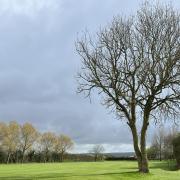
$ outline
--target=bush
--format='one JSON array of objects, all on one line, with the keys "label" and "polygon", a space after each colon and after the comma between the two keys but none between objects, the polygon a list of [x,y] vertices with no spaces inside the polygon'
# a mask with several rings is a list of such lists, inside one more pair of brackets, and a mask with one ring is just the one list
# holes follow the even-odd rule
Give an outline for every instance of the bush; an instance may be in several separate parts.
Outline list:
[{"label": "bush", "polygon": [[174,138],[173,143],[173,153],[177,163],[177,168],[180,169],[180,132],[177,136],[177,137]]},{"label": "bush", "polygon": [[148,159],[154,159],[152,160],[157,159],[158,155],[158,151],[157,147],[153,146],[152,146],[148,148],[147,151],[147,155]]}]

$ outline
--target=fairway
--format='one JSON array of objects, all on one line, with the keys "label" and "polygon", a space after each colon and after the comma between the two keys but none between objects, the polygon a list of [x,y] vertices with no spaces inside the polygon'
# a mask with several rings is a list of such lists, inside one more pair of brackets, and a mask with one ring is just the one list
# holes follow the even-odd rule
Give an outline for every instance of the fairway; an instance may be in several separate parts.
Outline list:
[{"label": "fairway", "polygon": [[0,165],[0,180],[34,180],[38,179],[44,180],[48,179],[49,180],[79,180],[116,180],[123,179],[121,180],[138,179],[157,180],[161,179],[166,180],[179,180],[180,175],[180,171],[172,171],[168,170],[168,166],[167,162],[150,162],[151,173],[147,175],[142,175],[137,172],[136,166],[136,162],[119,161],[115,162],[92,162],[58,163],[36,164],[27,164],[5,165]]}]

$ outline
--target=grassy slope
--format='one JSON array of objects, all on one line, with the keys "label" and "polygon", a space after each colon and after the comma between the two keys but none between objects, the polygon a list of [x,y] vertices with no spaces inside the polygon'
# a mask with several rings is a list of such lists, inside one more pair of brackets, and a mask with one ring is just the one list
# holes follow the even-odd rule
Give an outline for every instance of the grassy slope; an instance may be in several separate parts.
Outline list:
[{"label": "grassy slope", "polygon": [[46,164],[34,164],[0,165],[0,180],[18,180],[22,179],[27,180],[33,180],[37,179],[46,180],[46,179],[50,180],[54,180],[58,179],[63,180],[122,180],[136,179],[159,180],[180,180],[180,171],[171,171],[167,169],[167,162],[151,162],[150,165],[151,169],[151,173],[147,175],[142,175],[136,172],[137,171],[136,166],[136,162],[119,161],[117,162],[92,162],[70,163],[64,163],[60,164],[56,163]]}]

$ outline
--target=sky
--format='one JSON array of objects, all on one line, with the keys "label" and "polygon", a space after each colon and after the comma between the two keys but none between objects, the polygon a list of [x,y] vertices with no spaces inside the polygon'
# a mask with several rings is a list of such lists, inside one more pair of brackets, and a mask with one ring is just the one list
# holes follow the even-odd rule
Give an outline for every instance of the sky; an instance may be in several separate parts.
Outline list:
[{"label": "sky", "polygon": [[[119,15],[128,16],[134,14],[142,2],[141,0],[46,0],[0,0],[0,120],[4,122],[15,120],[21,124],[26,122],[30,122],[42,132],[51,131],[60,134],[67,134],[76,142],[73,152],[88,152],[94,144],[103,144],[105,148],[106,152],[129,152],[133,151],[131,134],[125,122],[120,121],[108,110],[101,105],[98,95],[94,95],[91,100],[87,99],[81,94],[76,93],[78,84],[77,83],[76,76],[81,66],[80,58],[75,49],[75,41],[86,29],[93,33],[112,20],[113,16]],[[180,0],[172,0],[172,5],[178,8],[180,8]],[[148,132],[148,142],[149,142],[155,126],[152,126]],[[160,2],[170,2],[165,0],[160,0]]]}]

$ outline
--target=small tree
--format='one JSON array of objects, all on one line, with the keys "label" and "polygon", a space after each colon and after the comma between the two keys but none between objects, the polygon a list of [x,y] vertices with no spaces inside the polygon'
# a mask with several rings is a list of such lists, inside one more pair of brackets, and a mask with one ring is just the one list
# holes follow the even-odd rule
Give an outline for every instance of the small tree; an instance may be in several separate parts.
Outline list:
[{"label": "small tree", "polygon": [[104,148],[103,146],[98,144],[99,145],[94,145],[94,146],[90,152],[93,153],[94,157],[94,159],[96,162],[99,158],[100,159],[102,160],[103,156]]},{"label": "small tree", "polygon": [[174,154],[177,164],[177,168],[180,169],[180,132],[177,136],[177,137],[174,138],[173,143],[173,150]]},{"label": "small tree", "polygon": [[82,58],[82,70],[79,74],[79,92],[86,92],[88,97],[95,88],[102,97],[104,105],[114,110],[118,117],[126,121],[132,133],[134,149],[137,157],[139,171],[145,173],[149,172],[146,148],[146,135],[151,119],[160,120],[163,115],[176,117],[179,112],[180,94],[180,37],[180,14],[171,7],[167,6],[165,7],[159,5],[155,6],[147,3],[139,10],[134,18],[131,17],[127,19],[119,17],[114,18],[111,24],[99,31],[94,39],[86,34],[83,39],[78,40],[76,45],[78,53]]},{"label": "small tree", "polygon": [[157,146],[152,145],[152,146],[147,149],[147,155],[148,159],[156,159],[158,154],[158,151]]},{"label": "small tree", "polygon": [[1,132],[1,140],[2,140],[1,144],[3,148],[7,153],[7,159],[6,163],[10,163],[9,162],[11,155],[17,151],[19,146],[20,134],[20,128],[18,124],[15,122],[13,121],[8,124],[9,125],[4,124],[2,125],[0,130]]},{"label": "small tree", "polygon": [[175,126],[171,128],[170,129],[166,134],[164,138],[164,150],[163,148],[164,159],[171,159],[175,158],[173,156],[173,141],[176,136],[177,136],[178,132],[177,128]]},{"label": "small tree", "polygon": [[20,127],[20,149],[22,152],[22,163],[24,160],[24,156],[26,152],[27,151],[31,149],[34,143],[37,139],[39,134],[38,135],[38,131],[31,125],[33,124],[27,123],[26,123]]},{"label": "small tree", "polygon": [[48,132],[46,132],[42,134],[39,141],[42,152],[44,152],[44,162],[47,162],[49,159],[49,153],[53,151],[55,147],[56,139],[56,135],[54,133]]},{"label": "small tree", "polygon": [[74,143],[73,142],[70,137],[69,137],[65,135],[61,135],[57,137],[56,138],[55,151],[60,154],[60,158],[61,162],[63,162],[64,156],[64,155],[68,150],[72,149]]},{"label": "small tree", "polygon": [[163,154],[164,146],[165,135],[164,128],[162,127],[158,129],[154,135],[153,139],[153,143],[152,147],[156,148],[158,157],[161,162]]},{"label": "small tree", "polygon": [[157,129],[153,137],[152,144],[150,148],[148,149],[147,153],[149,158],[153,156],[154,156],[154,159],[158,159],[157,158],[161,161],[163,159],[172,159],[173,157],[173,145],[172,143],[174,138],[177,134],[177,128],[174,126],[170,128],[166,129],[162,126],[161,127]]}]

